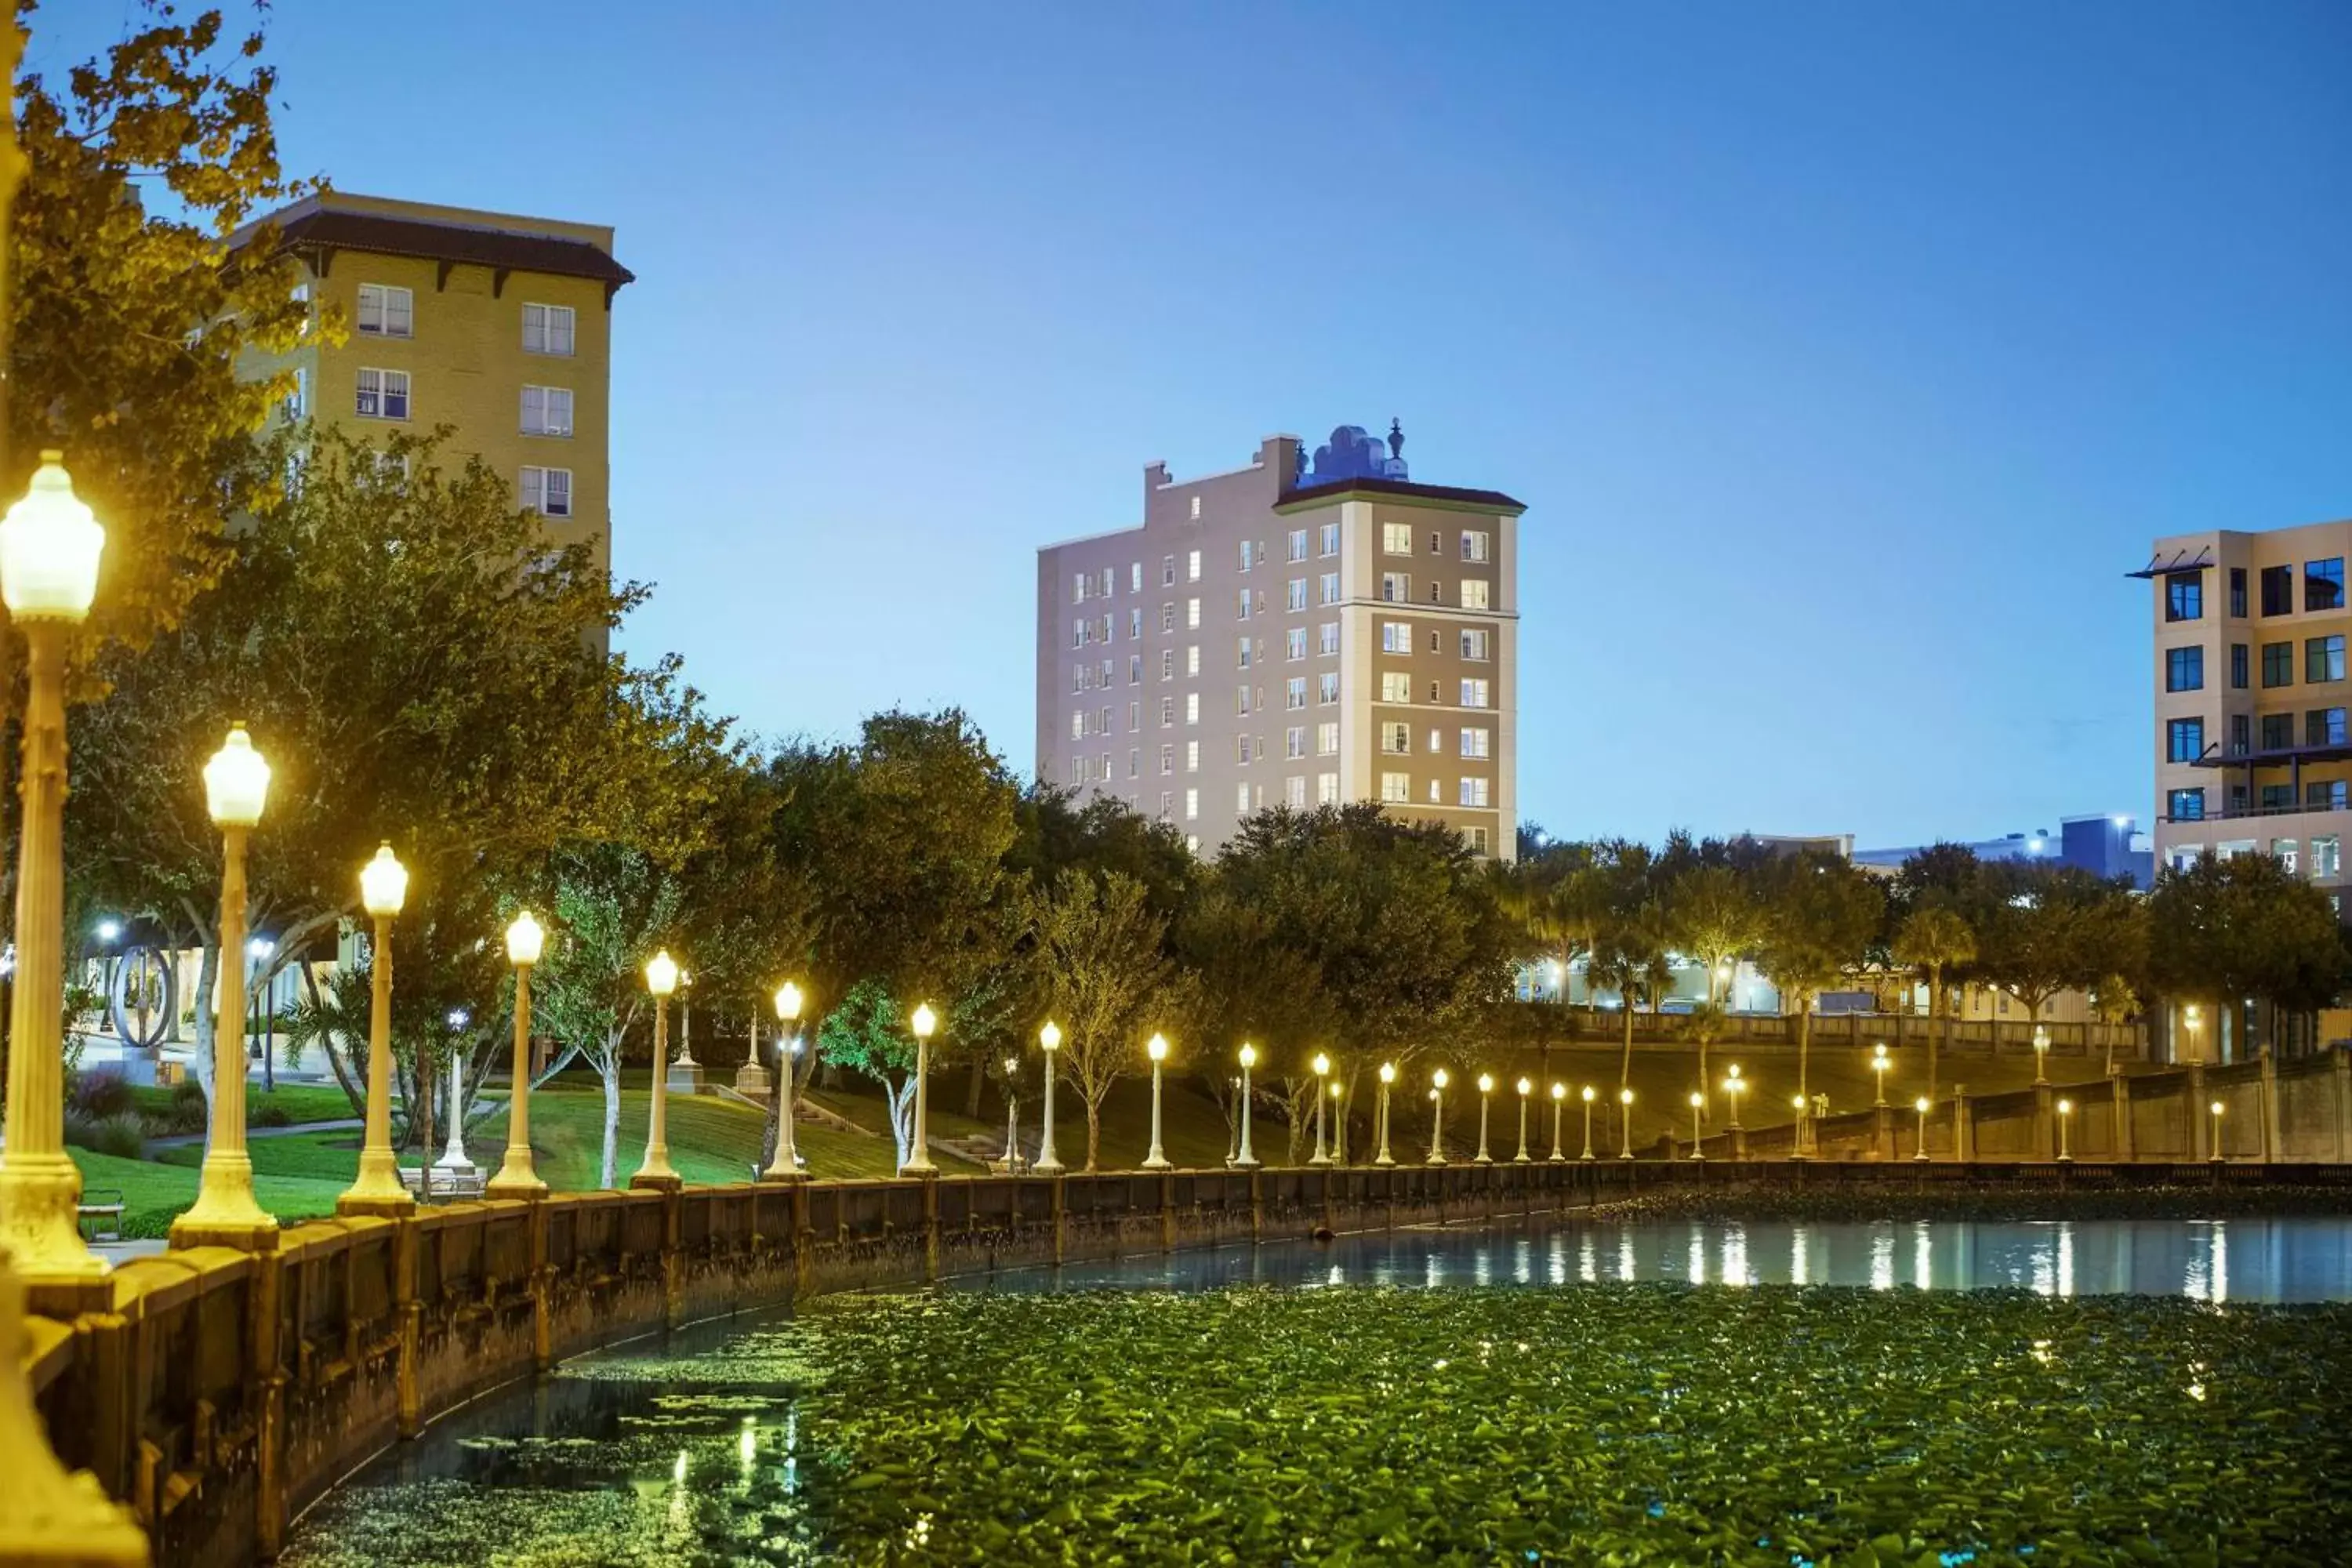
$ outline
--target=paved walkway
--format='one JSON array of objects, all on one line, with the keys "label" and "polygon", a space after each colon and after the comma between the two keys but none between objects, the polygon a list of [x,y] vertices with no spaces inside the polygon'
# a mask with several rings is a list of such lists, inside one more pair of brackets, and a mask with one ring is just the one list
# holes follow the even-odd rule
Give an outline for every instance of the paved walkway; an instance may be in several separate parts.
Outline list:
[{"label": "paved walkway", "polygon": [[[247,1127],[247,1140],[268,1138],[321,1131],[364,1130],[364,1121],[359,1117],[269,1127]],[[158,1136],[144,1140],[149,1148],[188,1146],[204,1142],[208,1134],[197,1132]]]}]

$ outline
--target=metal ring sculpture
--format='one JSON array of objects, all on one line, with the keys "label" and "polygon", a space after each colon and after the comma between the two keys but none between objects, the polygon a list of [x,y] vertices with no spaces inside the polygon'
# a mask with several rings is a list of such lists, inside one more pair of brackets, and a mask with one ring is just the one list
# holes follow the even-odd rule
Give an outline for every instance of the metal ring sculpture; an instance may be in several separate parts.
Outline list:
[{"label": "metal ring sculpture", "polygon": [[[128,1047],[153,1051],[168,1037],[176,1014],[176,971],[164,951],[147,944],[128,947],[112,964],[108,1000],[110,1016],[117,1037]],[[126,1000],[134,994],[142,1024],[135,1033]]]}]

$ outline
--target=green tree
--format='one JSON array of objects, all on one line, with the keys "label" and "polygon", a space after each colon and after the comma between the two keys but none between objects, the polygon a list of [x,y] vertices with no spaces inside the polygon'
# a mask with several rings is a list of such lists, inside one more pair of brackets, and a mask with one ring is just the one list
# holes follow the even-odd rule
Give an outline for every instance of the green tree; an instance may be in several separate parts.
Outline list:
[{"label": "green tree", "polygon": [[2221,1018],[2247,999],[2259,998],[2289,1015],[2309,1014],[2331,1004],[2347,984],[2347,964],[2344,931],[2327,896],[2267,854],[2242,853],[2225,858],[2210,855],[2160,870],[2149,900],[2149,974],[2156,987],[2168,996],[2210,1003],[2216,1022],[2211,1037],[2218,1044]]},{"label": "green tree", "polygon": [[1798,1017],[1801,1096],[1808,1094],[1811,1022],[1814,1001],[1860,959],[1878,926],[1884,901],[1880,889],[1868,876],[1842,857],[1808,849],[1773,860],[1765,874],[1766,926],[1759,954],[1759,966]]},{"label": "green tree", "polygon": [[1937,1025],[1930,1034],[1927,1053],[1927,1097],[1932,1102],[1937,1095],[1938,1047],[1948,1049],[1950,1016],[1946,988],[1948,975],[1956,967],[1972,963],[1976,957],[1976,936],[1967,921],[1950,906],[1940,900],[1916,904],[1896,930],[1892,950],[1895,962],[1926,976],[1930,989],[1930,1007]]},{"label": "green tree", "polygon": [[1213,874],[1188,901],[1172,932],[1172,944],[1189,975],[1195,1066],[1225,1119],[1229,1135],[1237,1133],[1237,1050],[1244,1041],[1262,1052],[1267,1071],[1253,1078],[1253,1098],[1265,1094],[1269,1080],[1278,1081],[1305,1042],[1330,1037],[1334,1021],[1319,970],[1305,953],[1279,940],[1270,913],[1234,893]]},{"label": "green tree", "polygon": [[1723,1001],[1728,970],[1755,948],[1762,928],[1762,917],[1748,878],[1732,865],[1700,863],[1675,879],[1668,891],[1668,907],[1675,945],[1706,967],[1707,1002],[1717,1005]]},{"label": "green tree", "polygon": [[1063,871],[1037,900],[1034,920],[1050,1014],[1065,1030],[1058,1068],[1077,1089],[1087,1118],[1087,1170],[1098,1167],[1101,1107],[1118,1078],[1145,1067],[1144,1044],[1171,1009],[1179,972],[1166,952],[1167,921],[1150,910],[1143,883],[1117,871],[1094,875],[1073,868]]},{"label": "green tree", "polygon": [[1702,1114],[1711,1122],[1714,1087],[1709,1077],[1708,1047],[1722,1036],[1728,1020],[1725,1009],[1714,1000],[1709,999],[1695,1004],[1680,1026],[1684,1037],[1691,1041],[1696,1048],[1698,1091],[1702,1096]]}]

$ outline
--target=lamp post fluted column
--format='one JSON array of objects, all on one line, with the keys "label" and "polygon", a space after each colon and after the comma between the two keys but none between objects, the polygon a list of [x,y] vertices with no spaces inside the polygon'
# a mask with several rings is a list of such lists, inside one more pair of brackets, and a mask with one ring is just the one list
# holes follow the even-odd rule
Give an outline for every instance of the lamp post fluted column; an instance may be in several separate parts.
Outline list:
[{"label": "lamp post fluted column", "polygon": [[1445,1068],[1440,1067],[1433,1073],[1431,1095],[1433,1116],[1429,1151],[1424,1163],[1433,1167],[1446,1164],[1443,1133],[1443,1092],[1448,1082],[1448,1074]]},{"label": "lamp post fluted column", "polygon": [[337,1214],[395,1217],[414,1212],[415,1200],[401,1183],[390,1132],[392,1047],[393,924],[404,903],[407,875],[386,842],[361,872],[362,905],[373,922],[371,959],[371,1016],[364,1134],[356,1179],[351,1188],[337,1198]]},{"label": "lamp post fluted column", "polygon": [[1147,1052],[1151,1067],[1151,1108],[1150,1148],[1141,1168],[1154,1171],[1169,1169],[1171,1164],[1164,1155],[1161,1138],[1162,1068],[1169,1049],[1168,1043],[1162,1035],[1155,1033],[1147,1043]]},{"label": "lamp post fluted column", "polygon": [[[1059,1174],[1066,1169],[1056,1155],[1055,1145],[1055,1095],[1056,1054],[1063,1037],[1058,1025],[1049,1020],[1040,1030],[1040,1042],[1044,1056],[1044,1080],[1040,1154],[1031,1168],[1037,1173]],[[1244,1119],[1242,1144],[1244,1162],[1247,1163],[1248,1143],[1247,1122]],[[1244,1078],[1244,1116],[1246,1120],[1246,1072]]]},{"label": "lamp post fluted column", "polygon": [[1560,1163],[1565,1161],[1562,1141],[1562,1116],[1567,1089],[1564,1082],[1555,1081],[1549,1089],[1554,1109],[1551,1143],[1553,1148],[1549,1157],[1550,1162]]},{"label": "lamp post fluted column", "polygon": [[1477,1080],[1477,1087],[1480,1092],[1479,1111],[1479,1137],[1474,1163],[1482,1164],[1492,1163],[1488,1147],[1489,1112],[1491,1097],[1494,1082],[1491,1075],[1482,1073]]},{"label": "lamp post fluted column", "polygon": [[1327,1055],[1318,1053],[1310,1064],[1317,1079],[1315,1093],[1314,1147],[1308,1164],[1312,1166],[1325,1166],[1331,1163],[1330,1156],[1326,1152],[1324,1096],[1326,1078],[1330,1068]]},{"label": "lamp post fluted column", "polygon": [[253,1192],[251,1162],[247,1148],[247,1052],[244,1038],[244,948],[247,932],[247,845],[249,829],[258,824],[270,773],[241,724],[233,726],[227,742],[204,769],[210,814],[223,833],[224,862],[219,924],[220,966],[209,1144],[203,1162],[197,1202],[171,1226],[171,1244],[175,1248],[216,1245],[252,1249],[267,1245],[278,1233],[278,1221],[260,1208]]},{"label": "lamp post fluted column", "polygon": [[[65,649],[69,628],[85,618],[94,595],[105,531],[74,492],[58,451],[45,451],[27,493],[0,521],[0,594],[26,640],[28,681],[21,753],[21,803],[5,1149],[0,1149],[0,1243],[12,1252],[18,1275],[30,1285],[91,1288],[110,1268],[82,1240],[78,1225],[81,1178],[63,1142],[63,814],[68,787],[64,683]],[[21,163],[12,140],[5,149],[10,189]],[[8,49],[13,53],[17,37],[12,19]]]},{"label": "lamp post fluted column", "polygon": [[1393,1064],[1383,1063],[1378,1070],[1379,1092],[1377,1110],[1378,1151],[1373,1163],[1381,1168],[1394,1165],[1390,1146],[1390,1126],[1391,1089],[1397,1073]]},{"label": "lamp post fluted column", "polygon": [[911,1145],[908,1156],[898,1169],[898,1175],[936,1176],[937,1167],[928,1155],[927,1102],[928,1041],[936,1027],[937,1015],[928,1003],[918,1005],[909,1022],[918,1046],[914,1077]]},{"label": "lamp post fluted column", "polygon": [[1252,1107],[1251,1071],[1257,1055],[1255,1046],[1245,1040],[1239,1049],[1238,1058],[1241,1068],[1239,1097],[1240,1132],[1237,1155],[1233,1163],[1236,1168],[1254,1169],[1260,1163],[1252,1150]]},{"label": "lamp post fluted column", "polygon": [[1590,1162],[1595,1158],[1592,1142],[1592,1112],[1597,1092],[1591,1085],[1585,1085],[1580,1091],[1583,1109],[1583,1147],[1580,1159]]},{"label": "lamp post fluted column", "polygon": [[796,1181],[802,1177],[795,1143],[797,1058],[801,1047],[797,1025],[803,999],[797,984],[787,980],[776,992],[773,1001],[780,1025],[777,1053],[777,1081],[774,1087],[777,1109],[777,1134],[769,1164],[757,1179],[770,1183]]},{"label": "lamp post fluted column", "polygon": [[1531,1163],[1528,1138],[1528,1098],[1533,1087],[1530,1080],[1523,1077],[1516,1084],[1518,1099],[1518,1134],[1517,1150],[1513,1163]]},{"label": "lamp post fluted column", "polygon": [[1928,1116],[1932,1103],[1925,1095],[1915,1100],[1915,1108],[1917,1117],[1916,1147],[1914,1157],[1915,1161],[1928,1161],[1930,1157],[1927,1147]]},{"label": "lamp post fluted column", "polygon": [[543,951],[544,931],[528,909],[519,913],[506,932],[507,953],[515,972],[513,1051],[509,1105],[508,1138],[500,1169],[485,1188],[489,1197],[529,1201],[545,1197],[550,1188],[537,1174],[530,1140],[530,976]]},{"label": "lamp post fluted column", "polygon": [[638,1170],[630,1178],[631,1188],[672,1191],[682,1188],[683,1179],[670,1165],[667,1139],[665,1085],[667,1074],[667,1004],[678,983],[678,967],[664,949],[646,963],[646,983],[655,1003],[654,1059],[651,1083],[648,1140],[646,1153]]},{"label": "lamp post fluted column", "polygon": [[1630,1160],[1634,1157],[1630,1138],[1630,1124],[1631,1106],[1634,1098],[1633,1091],[1628,1087],[1622,1088],[1618,1098],[1621,1108],[1621,1123],[1620,1127],[1621,1158]]}]

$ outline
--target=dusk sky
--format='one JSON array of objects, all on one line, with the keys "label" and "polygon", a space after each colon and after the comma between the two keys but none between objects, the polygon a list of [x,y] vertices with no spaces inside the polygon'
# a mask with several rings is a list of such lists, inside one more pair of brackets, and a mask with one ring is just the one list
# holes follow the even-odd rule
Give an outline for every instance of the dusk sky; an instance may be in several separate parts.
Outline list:
[{"label": "dusk sky", "polygon": [[[1506,489],[1523,500],[1521,813],[1559,835],[1852,831],[1868,847],[2054,826],[2063,815],[2151,810],[2149,589],[2126,579],[2157,535],[2210,527],[2271,528],[2352,513],[2352,5],[1076,5],[278,2],[270,26],[288,164],[351,191],[613,224],[636,282],[615,304],[614,565],[659,587],[625,639],[639,658],[675,647],[718,706],[762,735],[845,735],[877,707],[963,705],[1023,774],[1032,767],[1034,546],[1138,521],[1143,466],[1165,458],[1180,478],[1243,465],[1264,435],[1402,421],[1416,479]],[[80,58],[136,13],[130,0],[50,0],[35,17],[30,69]]]}]

